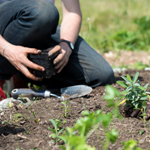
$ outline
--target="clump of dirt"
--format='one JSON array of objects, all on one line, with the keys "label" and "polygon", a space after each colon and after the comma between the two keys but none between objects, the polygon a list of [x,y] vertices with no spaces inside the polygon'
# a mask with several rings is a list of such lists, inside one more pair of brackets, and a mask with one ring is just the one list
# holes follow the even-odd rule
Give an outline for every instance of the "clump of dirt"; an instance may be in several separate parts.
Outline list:
[{"label": "clump of dirt", "polygon": [[[57,118],[63,121],[65,120],[67,122],[62,124],[62,129],[68,126],[72,127],[75,123],[77,119],[81,117],[81,113],[85,110],[89,110],[91,112],[100,109],[105,113],[111,111],[107,107],[106,101],[104,101],[103,96],[105,92],[105,86],[100,86],[93,89],[92,93],[87,96],[73,99],[69,101],[68,106],[71,106],[68,117],[64,117],[64,109],[60,107],[63,106],[60,100],[52,97],[50,98],[33,101],[30,106],[21,106],[23,105],[13,107],[7,111],[1,113],[0,120],[0,149],[5,150],[3,149],[10,150],[22,149],[29,150],[35,148],[45,150],[55,150],[60,149],[57,144],[55,145],[52,141],[52,137],[50,136],[51,132],[48,128],[53,126],[49,119],[53,119]],[[122,149],[122,142],[125,142],[131,139],[138,141],[138,146],[144,149],[148,148],[150,144],[150,133],[149,129],[150,125],[148,123],[146,132],[143,126],[143,122],[140,119],[136,118],[127,117],[125,114],[123,105],[119,107],[120,111],[123,117],[123,121],[116,119],[111,123],[111,128],[114,128],[119,132],[118,139],[114,144],[110,144],[109,149],[114,150],[118,150]],[[95,146],[97,150],[101,150],[103,146],[100,144],[104,137],[104,130],[99,129],[88,138],[88,143]],[[150,71],[139,71],[139,79],[143,85],[150,82]],[[138,70],[127,70],[121,73],[115,73],[116,80],[121,80],[120,76],[125,76],[128,74],[132,77]],[[116,83],[112,85],[120,91],[123,91],[124,89]],[[141,129],[145,131],[143,134],[140,134]],[[147,89],[150,91],[150,88]]]}]

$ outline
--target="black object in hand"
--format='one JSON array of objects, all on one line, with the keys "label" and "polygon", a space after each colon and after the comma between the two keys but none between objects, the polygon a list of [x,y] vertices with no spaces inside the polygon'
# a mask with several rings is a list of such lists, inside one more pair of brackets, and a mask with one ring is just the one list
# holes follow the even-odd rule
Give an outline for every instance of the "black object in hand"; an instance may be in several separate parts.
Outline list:
[{"label": "black object in hand", "polygon": [[36,76],[36,77],[51,78],[53,74],[54,76],[55,72],[55,68],[54,70],[53,60],[58,56],[59,52],[59,51],[55,53],[49,53],[49,50],[44,50],[39,54],[37,55],[33,54],[29,54],[29,60],[30,60],[34,63],[44,67],[45,69],[45,71],[41,71],[35,70],[29,68],[30,72]]}]

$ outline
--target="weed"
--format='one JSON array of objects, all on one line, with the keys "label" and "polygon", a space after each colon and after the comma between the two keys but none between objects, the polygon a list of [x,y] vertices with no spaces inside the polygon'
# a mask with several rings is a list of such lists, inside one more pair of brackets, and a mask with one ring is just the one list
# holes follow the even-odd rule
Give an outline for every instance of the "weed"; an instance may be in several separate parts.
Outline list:
[{"label": "weed", "polygon": [[150,109],[146,110],[146,102],[144,100],[142,109],[138,109],[140,110],[142,114],[141,113],[142,119],[140,116],[140,118],[142,121],[144,125],[144,128],[146,128],[146,126],[147,120],[146,122],[147,111],[150,111],[148,110]]},{"label": "weed", "polygon": [[137,142],[134,140],[132,139],[128,141],[123,143],[124,147],[123,150],[143,150],[141,148],[137,147]]},{"label": "weed", "polygon": [[16,114],[13,114],[13,121],[17,122],[22,119],[24,118],[22,114],[18,113],[14,113]]},{"label": "weed", "polygon": [[64,112],[63,116],[66,117],[70,114],[67,113],[71,110],[67,108],[72,107],[67,105],[69,101],[68,99],[67,101],[60,102],[65,106],[63,106],[59,108],[64,108]]},{"label": "weed", "polygon": [[141,130],[138,132],[141,136],[144,132],[144,130]]},{"label": "weed", "polygon": [[26,130],[25,131],[26,134],[30,134],[30,131]]},{"label": "weed", "polygon": [[4,122],[3,120],[1,124],[6,124],[4,123],[9,124],[7,120],[4,120]]},{"label": "weed", "polygon": [[54,129],[49,127],[47,128],[52,132],[54,133],[50,135],[51,137],[55,139],[55,143],[59,142],[58,141],[58,139],[62,139],[62,137],[60,135],[64,129],[60,129],[59,131],[59,129],[62,125],[62,121],[58,119],[52,120],[54,119],[50,119],[50,120],[54,127]]},{"label": "weed", "polygon": [[[28,108],[30,109],[32,116],[33,114],[34,120],[37,124],[40,120],[40,118],[37,118],[36,114],[35,113],[31,107],[29,105]],[[26,118],[28,121],[27,115]]]},{"label": "weed", "polygon": [[12,123],[7,120],[4,120],[4,122],[3,120],[1,124],[8,124],[16,126],[23,127],[20,125]]}]

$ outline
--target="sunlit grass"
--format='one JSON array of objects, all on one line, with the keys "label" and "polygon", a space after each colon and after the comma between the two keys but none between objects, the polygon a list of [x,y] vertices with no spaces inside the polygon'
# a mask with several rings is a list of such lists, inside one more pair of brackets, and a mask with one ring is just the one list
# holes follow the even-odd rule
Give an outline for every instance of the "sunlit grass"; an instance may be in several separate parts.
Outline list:
[{"label": "sunlit grass", "polygon": [[[150,50],[150,40],[144,40],[146,39],[150,39],[150,35],[149,30],[150,30],[150,26],[149,24],[149,29],[145,30],[145,29],[141,31],[139,28],[140,24],[138,25],[134,23],[134,19],[139,19],[144,16],[150,16],[149,1],[147,0],[141,1],[143,0],[88,0],[80,0],[82,13],[83,17],[82,26],[80,34],[90,45],[101,52],[105,52],[111,50],[116,51],[120,49],[129,50]],[[62,15],[61,8],[61,1],[56,0],[56,5],[59,9],[60,13],[60,23],[62,19],[61,13]],[[145,39],[143,39],[143,34],[145,37]],[[142,22],[142,26],[144,23],[146,22]]]}]

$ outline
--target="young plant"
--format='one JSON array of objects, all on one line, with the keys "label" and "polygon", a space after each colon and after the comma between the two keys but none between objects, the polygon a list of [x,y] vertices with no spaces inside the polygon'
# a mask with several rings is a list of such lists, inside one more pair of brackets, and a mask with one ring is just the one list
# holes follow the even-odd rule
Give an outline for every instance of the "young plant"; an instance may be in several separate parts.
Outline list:
[{"label": "young plant", "polygon": [[37,124],[40,120],[40,118],[38,119],[35,113],[29,105],[28,108],[30,109],[32,116],[33,114],[34,120]]},{"label": "young plant", "polygon": [[143,107],[143,102],[147,102],[148,100],[148,95],[146,94],[150,94],[150,92],[146,92],[148,85],[147,83],[145,86],[142,86],[140,81],[138,79],[139,72],[137,72],[134,76],[132,80],[128,73],[127,76],[128,77],[121,76],[125,81],[126,82],[122,81],[117,81],[118,84],[127,89],[124,89],[126,90],[120,93],[124,95],[125,95],[125,99],[119,104],[123,104],[121,103],[126,102],[126,105],[124,106],[128,106],[135,109],[142,109]]},{"label": "young plant", "polygon": [[135,140],[131,139],[132,140],[128,140],[128,141],[123,143],[124,147],[123,150],[143,150],[141,148],[137,147],[137,142]]},{"label": "young plant", "polygon": [[55,120],[51,119],[50,120],[54,127],[54,129],[49,127],[47,128],[52,132],[54,133],[50,135],[52,136],[51,137],[55,139],[55,143],[59,142],[58,141],[58,139],[62,139],[62,137],[60,135],[64,129],[59,130],[59,127],[63,126],[62,125],[62,121],[56,118]]},{"label": "young plant", "polygon": [[[103,149],[106,150],[108,149],[110,141],[111,143],[115,143],[116,139],[117,139],[118,135],[117,131],[115,129],[109,130],[109,125],[114,117],[116,117],[120,118],[120,115],[118,109],[118,101],[120,100],[115,99],[118,95],[119,95],[119,91],[116,89],[110,86],[107,86],[106,89],[106,93],[105,98],[108,102],[109,107],[112,107],[113,109],[112,111],[106,114],[101,111],[102,110],[97,110],[97,112],[90,112],[86,110],[82,113],[82,117],[79,119],[77,121],[74,125],[73,127],[67,127],[65,132],[62,134],[61,139],[65,142],[65,146],[61,145],[60,147],[64,150],[73,150],[71,149],[80,150],[84,150],[82,149],[91,150],[97,150],[95,149],[97,148],[89,146],[86,141],[99,127],[101,123],[103,128],[104,128],[105,136],[105,140],[103,144]],[[115,102],[114,103],[114,98],[115,100]]]},{"label": "young plant", "polygon": [[63,146],[60,147],[64,150],[70,150],[74,149],[79,150],[83,149],[90,150],[96,150],[96,148],[94,147],[92,147],[86,143],[86,141],[98,128],[100,124],[101,123],[104,129],[106,138],[104,145],[104,150],[107,150],[110,142],[113,143],[116,141],[118,134],[116,130],[114,128],[112,131],[108,131],[108,127],[113,118],[111,113],[103,114],[101,110],[97,110],[97,112],[93,112],[89,113],[90,112],[86,110],[81,114],[85,117],[82,117],[79,119],[77,121],[74,125],[73,127],[68,127],[66,128],[67,132],[64,132],[62,136],[62,138],[65,143],[66,148]]},{"label": "young plant", "polygon": [[59,108],[64,108],[64,112],[63,116],[66,117],[70,114],[67,113],[71,110],[67,108],[72,107],[67,105],[69,101],[68,99],[67,101],[60,102],[65,106],[63,106]]},{"label": "young plant", "polygon": [[[141,109],[140,109],[142,114],[140,115],[143,116],[139,118],[142,120],[142,121],[144,125],[144,128],[146,128],[146,121],[147,123],[146,119],[147,111],[150,111],[148,110],[150,109],[146,110],[146,102],[144,100],[143,104],[143,108]],[[143,118],[142,119],[142,117],[143,117]]]}]

